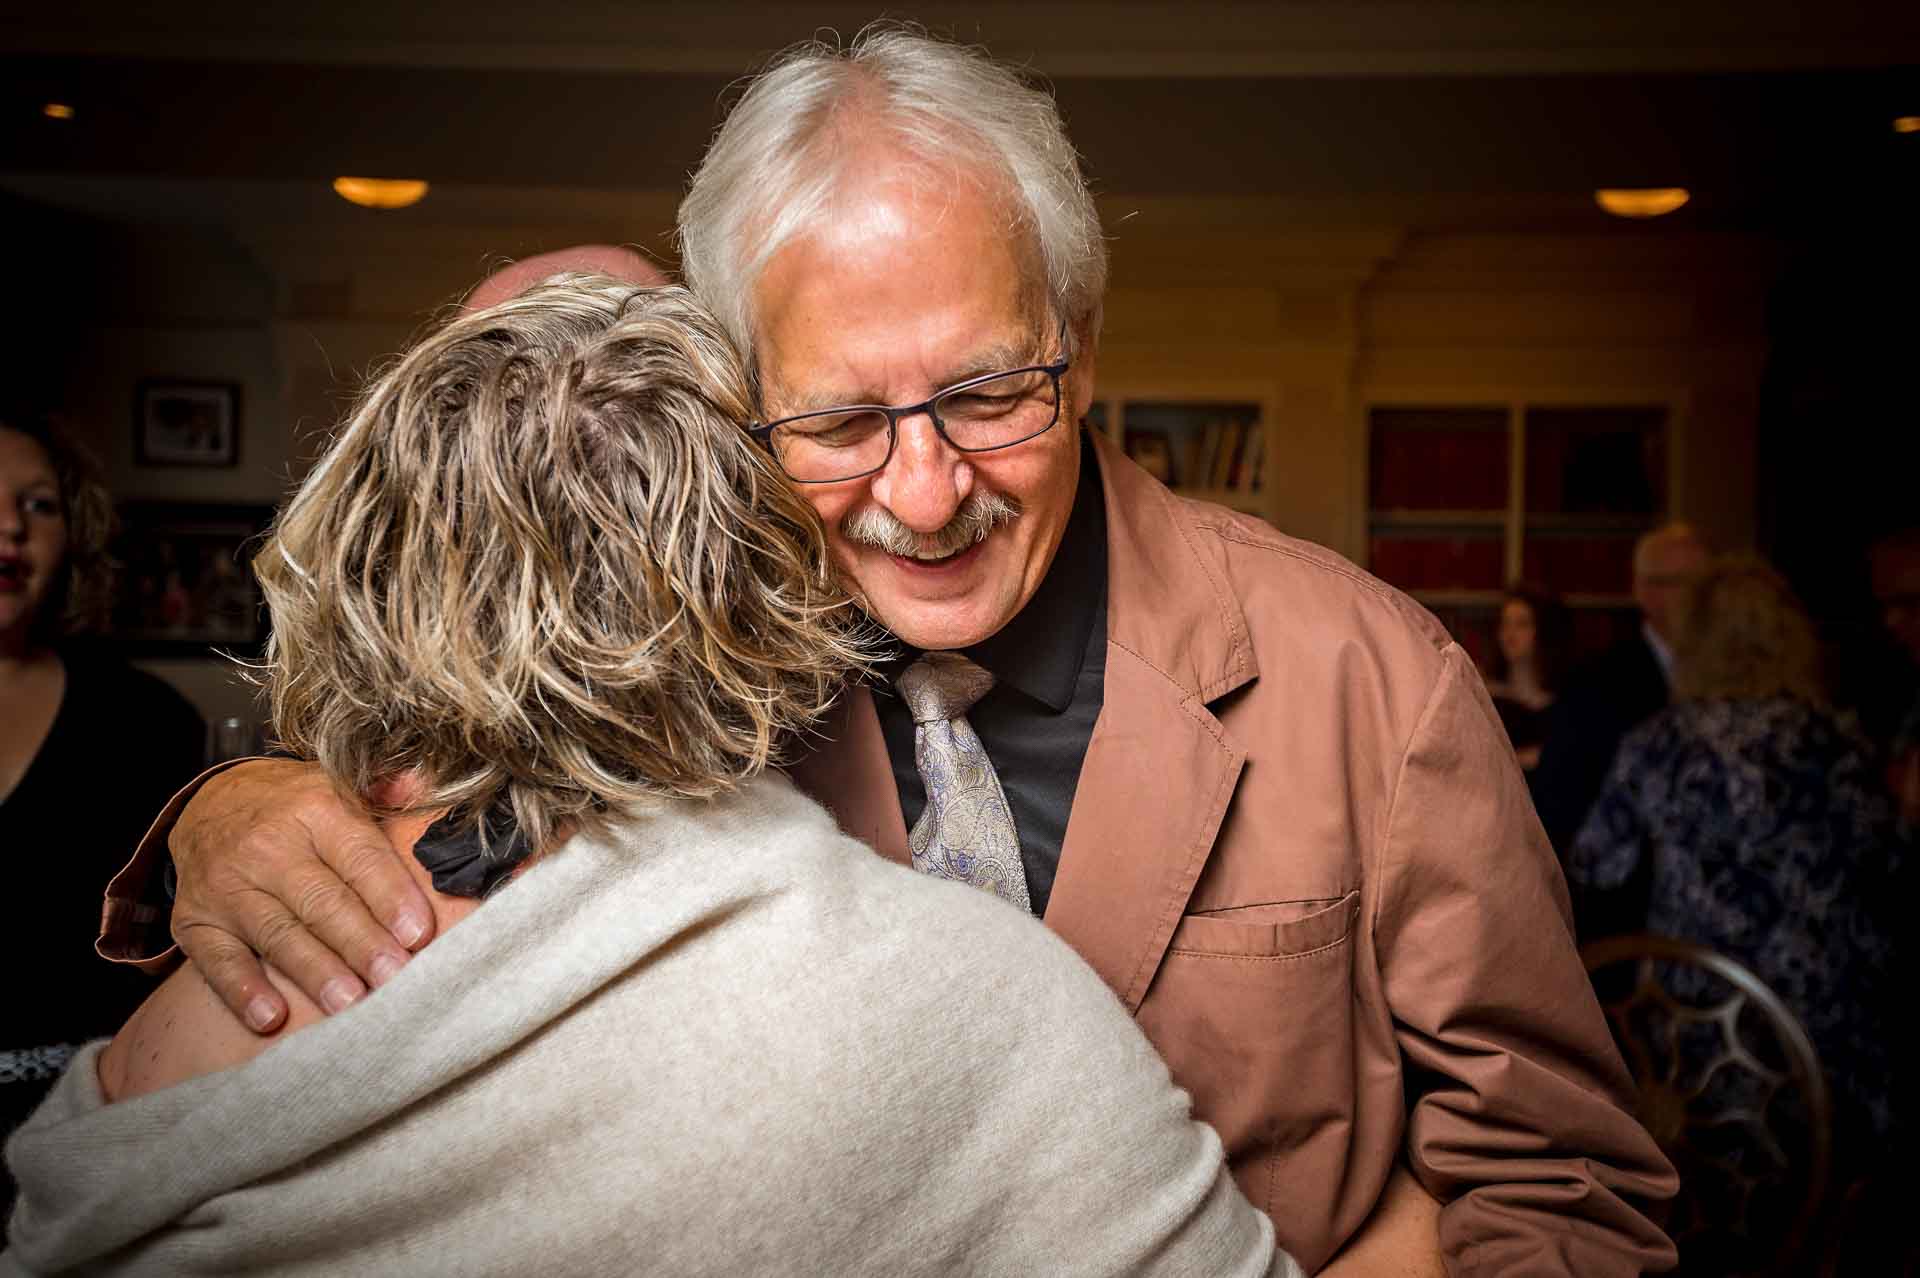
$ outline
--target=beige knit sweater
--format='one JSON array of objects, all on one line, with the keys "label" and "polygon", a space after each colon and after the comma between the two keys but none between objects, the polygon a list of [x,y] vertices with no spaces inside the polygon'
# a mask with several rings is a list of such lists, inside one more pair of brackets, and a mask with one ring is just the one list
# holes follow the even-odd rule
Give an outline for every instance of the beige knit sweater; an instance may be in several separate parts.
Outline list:
[{"label": "beige knit sweater", "polygon": [[147,1096],[103,1107],[91,1046],[6,1150],[21,1190],[0,1272],[371,1274],[1298,1274],[1226,1173],[1216,1134],[1188,1117],[1187,1099],[1097,976],[1032,919],[975,889],[914,876],[838,834],[824,811],[772,776],[723,802],[679,804],[599,840],[576,838],[447,933],[361,1006],[293,1035],[246,1065]]}]

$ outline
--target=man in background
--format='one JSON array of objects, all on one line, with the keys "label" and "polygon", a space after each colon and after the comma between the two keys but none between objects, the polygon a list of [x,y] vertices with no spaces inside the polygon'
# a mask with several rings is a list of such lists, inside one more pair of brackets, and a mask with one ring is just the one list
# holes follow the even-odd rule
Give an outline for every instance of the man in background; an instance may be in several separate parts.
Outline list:
[{"label": "man in background", "polygon": [[[1674,659],[1673,642],[1690,586],[1704,573],[1710,557],[1705,543],[1688,524],[1673,522],[1638,539],[1633,556],[1633,596],[1642,618],[1638,631],[1576,674],[1552,709],[1540,762],[1531,780],[1537,811],[1553,846],[1564,854],[1598,795],[1623,736],[1669,703]],[[1615,930],[1614,922],[1595,920],[1596,932]]]},{"label": "man in background", "polygon": [[549,251],[518,260],[504,266],[487,277],[465,298],[463,305],[469,309],[482,309],[518,295],[534,285],[562,272],[598,273],[643,286],[665,285],[670,281],[654,263],[631,247],[591,244]]}]

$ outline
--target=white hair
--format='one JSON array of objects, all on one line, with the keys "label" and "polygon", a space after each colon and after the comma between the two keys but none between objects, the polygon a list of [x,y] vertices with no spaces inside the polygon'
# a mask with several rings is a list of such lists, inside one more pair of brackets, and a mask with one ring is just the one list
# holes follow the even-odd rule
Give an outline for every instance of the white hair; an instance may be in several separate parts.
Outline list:
[{"label": "white hair", "polygon": [[1052,303],[1069,322],[1094,321],[1106,285],[1107,255],[1096,207],[1052,97],[985,53],[895,23],[876,23],[862,30],[845,49],[816,39],[787,50],[751,83],[715,137],[679,208],[678,229],[684,278],[756,368],[752,291],[764,266],[786,243],[810,229],[827,210],[853,151],[838,134],[853,119],[861,129],[903,145],[910,155],[969,171],[1002,192],[1017,227],[1031,234]]}]

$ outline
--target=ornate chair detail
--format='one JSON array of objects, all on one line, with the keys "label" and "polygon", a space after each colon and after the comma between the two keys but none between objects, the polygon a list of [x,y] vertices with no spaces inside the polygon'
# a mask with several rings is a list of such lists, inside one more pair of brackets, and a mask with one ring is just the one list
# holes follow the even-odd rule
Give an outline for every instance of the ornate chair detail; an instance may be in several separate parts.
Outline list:
[{"label": "ornate chair detail", "polygon": [[1638,1116],[1681,1173],[1681,1190],[1668,1223],[1686,1274],[1784,1275],[1803,1272],[1830,1178],[1833,1118],[1829,1089],[1815,1047],[1794,1013],[1746,966],[1699,944],[1660,935],[1612,937],[1583,947],[1582,955],[1639,1090]]}]

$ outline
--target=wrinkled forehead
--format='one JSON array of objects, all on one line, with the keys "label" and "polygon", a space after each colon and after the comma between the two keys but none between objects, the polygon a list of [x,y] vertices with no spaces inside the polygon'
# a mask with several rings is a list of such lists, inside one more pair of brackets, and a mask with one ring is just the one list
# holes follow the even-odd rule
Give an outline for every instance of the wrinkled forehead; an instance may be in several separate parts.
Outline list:
[{"label": "wrinkled forehead", "polygon": [[1636,557],[1635,576],[1646,584],[1659,585],[1682,585],[1702,576],[1711,559],[1705,548],[1698,540],[1687,537],[1666,537],[1653,540],[1644,545]]},{"label": "wrinkled forehead", "polygon": [[[755,388],[763,409],[792,414],[869,400],[882,389],[861,372],[922,360],[935,388],[1060,357],[1064,326],[1049,298],[1043,279],[1024,275],[972,312],[971,322],[930,339],[915,321],[941,309],[939,298],[929,294],[923,307],[888,314],[877,324],[832,327],[835,300],[856,304],[851,290],[841,294],[832,279],[807,281],[823,312],[818,321],[803,315],[800,325],[825,334],[812,344],[814,357],[803,362],[783,357],[771,341],[756,341],[752,356]],[[908,286],[913,282],[909,267],[882,267],[899,273]]]}]

